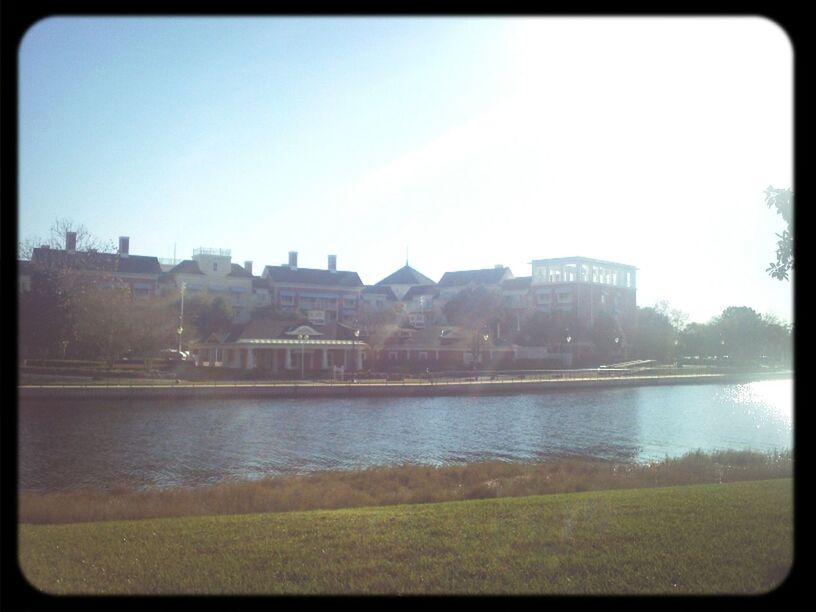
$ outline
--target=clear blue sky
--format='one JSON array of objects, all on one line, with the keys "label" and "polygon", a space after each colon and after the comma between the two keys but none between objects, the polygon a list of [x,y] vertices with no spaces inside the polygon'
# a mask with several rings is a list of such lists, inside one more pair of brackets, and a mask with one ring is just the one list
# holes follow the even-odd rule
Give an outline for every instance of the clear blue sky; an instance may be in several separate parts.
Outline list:
[{"label": "clear blue sky", "polygon": [[639,305],[664,299],[702,322],[731,305],[745,305],[792,321],[792,287],[765,274],[784,222],[764,205],[763,189],[792,185],[792,48],[783,30],[761,18],[656,19],[428,18],[49,18],[30,29],[20,47],[20,237],[46,236],[55,217],[69,217],[105,240],[127,234],[134,254],[187,258],[200,246],[232,249],[233,261],[253,260],[256,270],[286,262],[288,250],[297,250],[301,267],[326,267],[327,254],[338,254],[338,268],[354,270],[370,285],[404,265],[408,246],[411,266],[437,281],[445,271],[509,265],[516,276],[529,275],[531,259],[579,255],[638,265]]}]

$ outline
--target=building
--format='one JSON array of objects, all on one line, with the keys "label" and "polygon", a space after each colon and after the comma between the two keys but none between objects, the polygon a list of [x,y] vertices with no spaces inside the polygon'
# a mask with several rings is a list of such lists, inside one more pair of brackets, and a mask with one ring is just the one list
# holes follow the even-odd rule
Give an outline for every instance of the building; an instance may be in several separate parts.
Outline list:
[{"label": "building", "polygon": [[521,327],[521,322],[526,314],[531,310],[531,285],[532,277],[518,277],[504,280],[501,284],[502,302],[502,307],[506,313],[506,324],[510,324],[510,329],[505,331],[519,331]]},{"label": "building", "polygon": [[386,312],[393,309],[400,301],[392,289],[387,286],[368,285],[363,288],[361,292],[361,303],[362,317],[365,318],[369,315]]},{"label": "building", "polygon": [[439,323],[440,315],[438,300],[440,293],[438,286],[434,285],[419,285],[411,287],[405,294],[402,299],[404,306],[404,311],[407,317],[407,322],[410,326],[418,329],[430,325]]},{"label": "building", "polygon": [[68,231],[66,235],[66,249],[56,249],[44,246],[33,249],[31,260],[25,270],[30,276],[38,269],[59,270],[88,280],[101,287],[126,286],[134,297],[151,297],[159,294],[159,279],[162,273],[157,257],[147,256],[131,255],[129,251],[129,237],[120,237],[118,253],[106,253],[94,251],[77,251],[76,246],[76,233]]},{"label": "building", "polygon": [[436,286],[436,282],[412,268],[406,263],[406,265],[375,284],[376,287],[390,287],[398,299],[402,299],[411,288],[419,286]]},{"label": "building", "polygon": [[416,372],[444,370],[449,369],[456,370],[477,368],[497,368],[510,366],[514,360],[515,348],[511,346],[497,346],[492,338],[463,326],[441,325],[430,325],[419,329],[408,326],[393,326],[386,338],[377,349],[372,359],[372,367],[381,370],[392,369],[397,366],[404,370]]},{"label": "building", "polygon": [[192,349],[197,365],[208,367],[223,367],[275,374],[320,373],[324,374],[340,371],[355,371],[363,369],[368,346],[354,329],[335,322],[316,325],[307,320],[293,321],[266,319],[256,319],[244,324],[237,325],[222,334],[214,334],[204,342],[197,343]]},{"label": "building", "polygon": [[493,268],[485,269],[446,272],[439,281],[440,297],[445,301],[464,289],[482,287],[492,290],[501,291],[502,282],[513,278],[512,270],[499,264]]},{"label": "building", "polygon": [[531,296],[533,309],[546,313],[562,312],[571,316],[587,329],[593,326],[602,312],[611,316],[622,332],[622,342],[631,334],[636,323],[636,266],[583,257],[568,257],[532,260]]},{"label": "building", "polygon": [[352,324],[360,318],[363,284],[356,272],[336,270],[336,255],[329,255],[327,269],[299,268],[297,264],[297,252],[293,251],[289,253],[289,263],[285,265],[264,267],[262,278],[266,280],[272,304],[282,313],[304,313],[310,322],[319,325],[338,322]]},{"label": "building", "polygon": [[230,249],[202,248],[194,249],[192,259],[182,261],[165,273],[162,282],[180,289],[184,284],[186,296],[204,295],[221,298],[232,308],[234,322],[248,322],[254,306],[252,273],[239,265],[232,263]]}]

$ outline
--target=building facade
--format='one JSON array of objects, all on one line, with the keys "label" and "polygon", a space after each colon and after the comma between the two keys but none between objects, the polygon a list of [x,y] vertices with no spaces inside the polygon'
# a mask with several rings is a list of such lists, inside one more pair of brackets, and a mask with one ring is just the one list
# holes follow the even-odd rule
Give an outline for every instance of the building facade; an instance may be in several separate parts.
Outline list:
[{"label": "building facade", "polygon": [[361,297],[364,286],[357,273],[337,270],[336,265],[336,256],[329,255],[327,269],[299,268],[297,264],[297,252],[291,251],[289,255],[289,264],[279,266],[265,266],[261,277],[266,280],[271,302],[281,313],[290,314],[302,313],[314,324],[320,325],[328,323],[353,323],[359,320],[361,313]]}]

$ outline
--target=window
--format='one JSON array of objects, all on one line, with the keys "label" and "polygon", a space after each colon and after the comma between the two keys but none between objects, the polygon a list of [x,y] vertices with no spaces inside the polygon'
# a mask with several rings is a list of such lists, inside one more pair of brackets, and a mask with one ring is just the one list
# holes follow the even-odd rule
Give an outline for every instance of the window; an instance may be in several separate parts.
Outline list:
[{"label": "window", "polygon": [[428,360],[428,353],[426,352],[419,352],[419,360]]},{"label": "window", "polygon": [[218,262],[213,262],[213,271],[217,271],[218,270],[217,263]]},{"label": "window", "polygon": [[316,324],[321,324],[321,325],[325,323],[325,311],[319,310],[308,310],[307,317],[310,322]]},{"label": "window", "polygon": [[398,356],[398,353],[396,352],[389,352],[388,355],[389,360],[394,361],[396,361]]}]

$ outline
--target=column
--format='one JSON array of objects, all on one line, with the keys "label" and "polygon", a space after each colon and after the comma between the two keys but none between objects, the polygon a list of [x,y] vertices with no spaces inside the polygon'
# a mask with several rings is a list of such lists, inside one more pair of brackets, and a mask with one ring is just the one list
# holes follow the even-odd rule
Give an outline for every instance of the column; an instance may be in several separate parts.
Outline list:
[{"label": "column", "polygon": [[291,348],[286,348],[285,351],[285,367],[284,365],[285,370],[291,370],[292,368]]},{"label": "column", "polygon": [[248,347],[247,352],[247,369],[250,370],[254,369],[254,349]]},{"label": "column", "polygon": [[359,347],[357,347],[356,356],[356,370],[360,371],[361,370],[363,369],[362,364],[362,352]]},{"label": "column", "polygon": [[328,364],[328,350],[326,349],[322,349],[321,352],[321,358],[322,356],[321,365],[322,369],[328,369],[329,365]]}]

